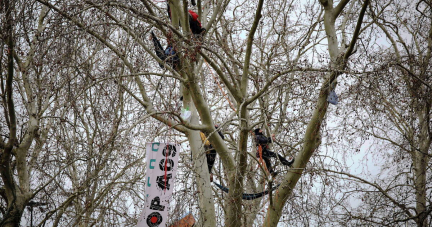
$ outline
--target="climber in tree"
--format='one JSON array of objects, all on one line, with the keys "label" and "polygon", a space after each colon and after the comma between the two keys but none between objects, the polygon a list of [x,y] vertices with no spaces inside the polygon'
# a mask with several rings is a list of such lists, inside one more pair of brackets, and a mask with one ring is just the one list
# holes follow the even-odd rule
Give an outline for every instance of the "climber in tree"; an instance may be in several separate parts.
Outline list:
[{"label": "climber in tree", "polygon": [[189,22],[190,28],[193,34],[198,35],[202,35],[205,33],[206,29],[204,27],[203,29],[201,23],[198,19],[198,14],[191,10],[189,10]]},{"label": "climber in tree", "polygon": [[[192,10],[188,10],[189,21],[189,25],[191,30],[194,35],[202,35],[205,33],[206,29],[202,27],[201,23],[198,19],[198,14]],[[167,3],[167,11],[170,19],[171,21],[171,11],[168,2]]]},{"label": "climber in tree", "polygon": [[[203,132],[200,132],[200,134],[202,141],[204,145],[204,148],[206,152],[206,156],[208,168],[210,175],[210,181],[213,182],[213,178],[212,169],[217,155],[216,151],[213,147],[208,140],[206,136]],[[219,130],[218,131],[218,133],[221,138],[224,139],[224,137],[223,133]],[[216,131],[218,128],[218,126],[219,125],[215,125]]]},{"label": "climber in tree", "polygon": [[265,162],[267,168],[272,176],[276,176],[278,174],[273,169],[271,165],[270,158],[273,157],[278,157],[282,164],[285,165],[290,166],[294,163],[294,158],[290,161],[286,160],[284,157],[269,150],[269,145],[271,142],[275,140],[275,136],[273,133],[271,139],[270,137],[266,137],[263,135],[263,131],[259,128],[258,128],[254,130],[255,135],[255,139],[257,147],[257,157],[260,158],[260,151],[261,149],[262,158]]},{"label": "climber in tree", "polygon": [[[166,62],[168,64],[175,69],[176,69],[179,63],[179,59],[172,45],[170,44],[169,43],[166,49],[165,47],[165,51],[159,41],[153,32],[151,32],[151,38],[153,42],[156,54],[161,60]],[[165,68],[163,64],[159,62],[159,66],[163,69]]]}]

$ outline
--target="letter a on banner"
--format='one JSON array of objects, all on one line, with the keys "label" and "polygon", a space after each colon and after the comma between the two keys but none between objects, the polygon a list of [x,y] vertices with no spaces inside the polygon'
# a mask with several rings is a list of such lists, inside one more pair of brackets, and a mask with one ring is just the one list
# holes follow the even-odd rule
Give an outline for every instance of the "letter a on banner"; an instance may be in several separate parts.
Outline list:
[{"label": "letter a on banner", "polygon": [[168,210],[169,204],[173,191],[175,183],[175,177],[177,169],[180,149],[180,145],[172,143],[147,143],[146,148],[146,162],[147,160],[145,192],[146,196],[145,206],[138,221],[137,227],[165,227],[168,217]]}]

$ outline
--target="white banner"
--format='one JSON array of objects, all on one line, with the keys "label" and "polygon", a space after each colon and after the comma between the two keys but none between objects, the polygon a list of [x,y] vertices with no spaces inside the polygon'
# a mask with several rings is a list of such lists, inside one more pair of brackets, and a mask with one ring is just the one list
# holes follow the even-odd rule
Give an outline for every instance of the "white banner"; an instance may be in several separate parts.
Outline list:
[{"label": "white banner", "polygon": [[177,168],[180,149],[180,145],[171,143],[159,143],[156,142],[152,143],[147,143],[146,148],[147,169],[146,174],[146,185],[145,189],[146,195],[146,200],[144,209],[138,221],[137,227],[157,227],[155,226],[165,227],[167,222],[169,201],[170,201],[174,186],[175,180],[175,176]]}]

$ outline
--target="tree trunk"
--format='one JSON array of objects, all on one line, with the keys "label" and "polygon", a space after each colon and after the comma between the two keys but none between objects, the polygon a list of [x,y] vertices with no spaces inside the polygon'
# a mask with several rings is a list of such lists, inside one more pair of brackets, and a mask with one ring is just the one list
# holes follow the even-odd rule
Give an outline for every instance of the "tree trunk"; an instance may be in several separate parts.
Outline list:
[{"label": "tree trunk", "polygon": [[3,216],[0,225],[8,227],[16,226],[20,226],[20,222],[23,211],[27,202],[26,195],[21,193],[14,178],[13,171],[11,164],[13,156],[13,152],[17,142],[16,131],[17,133],[16,124],[15,108],[13,98],[13,85],[12,85],[14,74],[14,70],[13,53],[14,49],[13,36],[13,23],[12,12],[14,8],[14,1],[5,0],[4,4],[6,12],[6,31],[5,36],[7,47],[7,65],[6,88],[6,101],[5,106],[7,106],[5,113],[5,118],[7,119],[9,131],[9,139],[2,150],[1,149],[0,171],[5,191],[7,207],[6,212]]},{"label": "tree trunk", "polygon": [[282,210],[302,174],[303,170],[306,166],[316,147],[319,143],[318,139],[320,138],[319,133],[321,125],[328,107],[327,99],[328,93],[325,83],[321,89],[319,98],[311,120],[309,121],[304,138],[304,143],[303,148],[296,158],[291,168],[285,177],[283,182],[280,186],[278,192],[274,197],[274,204],[268,211],[264,222],[264,226],[268,227],[277,225],[282,214]]},{"label": "tree trunk", "polygon": [[[216,227],[216,220],[213,194],[210,181],[210,176],[207,165],[205,152],[202,141],[200,136],[199,131],[193,130],[188,130],[187,135],[191,150],[193,158],[193,168],[194,170],[196,183],[198,188],[198,192],[200,212],[200,217],[197,222],[196,226],[211,227]],[[192,124],[199,124],[199,120],[197,110],[194,103],[192,101],[191,93],[189,92],[194,92],[195,87],[188,86],[184,86],[183,93],[184,107],[189,108],[192,114],[190,120]]]},{"label": "tree trunk", "polygon": [[13,201],[13,202],[8,208],[9,213],[8,214],[2,221],[2,225],[0,226],[9,227],[19,227],[20,225],[20,221],[25,207],[22,201],[21,202],[17,201]]},{"label": "tree trunk", "polygon": [[416,202],[416,210],[418,217],[416,220],[418,227],[428,226],[427,203],[426,189],[427,169],[427,165],[429,161],[428,152],[430,147],[431,141],[428,130],[429,126],[429,120],[427,116],[429,115],[429,108],[424,108],[422,112],[419,115],[419,149],[414,154],[414,171]]}]

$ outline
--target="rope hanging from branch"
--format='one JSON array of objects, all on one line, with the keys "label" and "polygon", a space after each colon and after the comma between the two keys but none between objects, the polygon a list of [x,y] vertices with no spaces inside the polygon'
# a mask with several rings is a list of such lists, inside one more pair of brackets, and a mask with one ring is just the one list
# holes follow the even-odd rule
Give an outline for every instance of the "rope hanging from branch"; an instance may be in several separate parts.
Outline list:
[{"label": "rope hanging from branch", "polygon": [[223,91],[222,87],[217,79],[213,73],[211,69],[211,68],[207,62],[207,61],[204,60],[206,64],[209,69],[209,70],[215,81],[218,85],[218,86],[226,100],[228,101],[231,108],[235,111],[236,111],[235,107],[234,106],[227,96],[225,92]]},{"label": "rope hanging from branch", "polygon": [[[259,193],[251,194],[243,194],[242,197],[243,200],[253,200],[261,197],[265,195],[269,194],[270,191],[273,191],[277,189],[280,185],[279,183],[277,186],[271,188],[271,190],[267,190]],[[229,188],[227,188],[215,182],[213,182],[216,186],[222,190],[227,193],[229,192]]]}]

